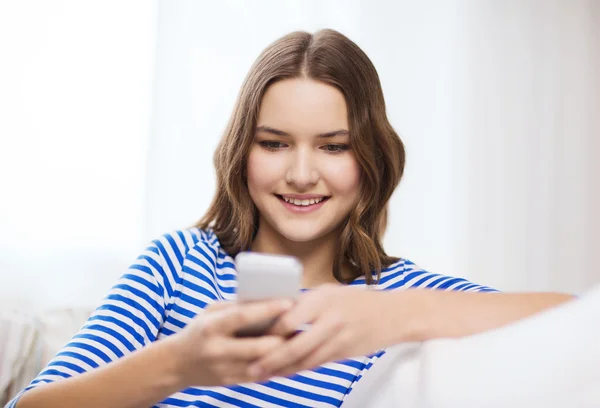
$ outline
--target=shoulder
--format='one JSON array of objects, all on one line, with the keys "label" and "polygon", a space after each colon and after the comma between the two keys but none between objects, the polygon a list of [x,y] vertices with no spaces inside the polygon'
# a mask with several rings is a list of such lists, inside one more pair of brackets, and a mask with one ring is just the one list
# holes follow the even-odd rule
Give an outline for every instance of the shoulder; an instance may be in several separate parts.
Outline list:
[{"label": "shoulder", "polygon": [[151,245],[150,250],[158,254],[168,263],[175,263],[182,264],[187,257],[196,253],[199,251],[208,252],[210,257],[217,257],[219,253],[225,254],[225,252],[221,247],[218,237],[210,230],[203,230],[195,227],[187,229],[177,230],[164,234],[160,237],[153,240]]},{"label": "shoulder", "polygon": [[178,293],[196,298],[202,298],[206,303],[210,299],[214,300],[221,299],[229,299],[235,293],[236,277],[236,271],[233,259],[222,246],[216,234],[211,230],[205,230],[197,228],[173,231],[152,242],[160,249],[167,268],[173,271],[173,275],[179,288]]},{"label": "shoulder", "polygon": [[190,263],[204,269],[210,273],[224,267],[233,267],[233,260],[222,247],[216,234],[211,230],[205,230],[194,227],[186,229],[177,230],[164,234],[158,238],[154,239],[139,259],[143,259],[153,262],[156,268],[164,275],[176,281],[181,281]]},{"label": "shoulder", "polygon": [[[382,269],[379,281],[375,286],[378,289],[386,289],[401,286],[404,276],[404,274],[411,265],[415,266],[409,261],[403,258],[399,258],[396,262],[383,268]],[[366,285],[365,277],[361,275],[350,284],[360,286]]]},{"label": "shoulder", "polygon": [[[418,266],[409,260],[404,258],[399,258],[396,262],[382,269],[379,282],[375,287],[382,290],[414,288],[420,288],[444,290],[459,291],[472,291],[491,292],[495,290],[485,286],[474,284],[463,278],[444,275],[430,272]],[[362,277],[353,282],[353,284],[364,285],[366,280]]]}]

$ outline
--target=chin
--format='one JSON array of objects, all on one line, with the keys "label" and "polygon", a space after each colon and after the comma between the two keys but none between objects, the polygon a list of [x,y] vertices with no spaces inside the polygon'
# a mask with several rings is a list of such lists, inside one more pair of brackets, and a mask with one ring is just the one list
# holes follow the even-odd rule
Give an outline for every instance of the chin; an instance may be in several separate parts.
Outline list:
[{"label": "chin", "polygon": [[300,243],[310,242],[320,238],[327,234],[327,231],[320,228],[318,229],[313,227],[309,225],[298,226],[292,225],[287,226],[281,226],[275,230],[286,239],[293,242]]}]

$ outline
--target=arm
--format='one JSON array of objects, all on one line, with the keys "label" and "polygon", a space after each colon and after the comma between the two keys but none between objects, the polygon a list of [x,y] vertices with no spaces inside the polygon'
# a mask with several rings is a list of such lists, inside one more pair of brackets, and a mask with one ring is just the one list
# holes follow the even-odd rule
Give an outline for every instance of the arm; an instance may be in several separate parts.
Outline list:
[{"label": "arm", "polygon": [[381,293],[382,307],[386,310],[393,310],[393,314],[384,314],[390,318],[382,336],[387,345],[394,344],[405,341],[422,341],[443,337],[462,337],[502,326],[574,298],[570,295],[555,293],[519,293],[503,294],[489,287],[475,284],[464,279],[434,274],[420,268],[409,260],[404,260],[397,272],[392,272],[391,280],[397,283],[381,288],[386,289],[404,288],[409,290],[387,290]]},{"label": "arm", "polygon": [[97,408],[112,407],[127,408],[148,407],[189,386],[214,386],[250,382],[255,379],[247,375],[247,365],[282,344],[283,338],[272,336],[243,339],[236,338],[234,333],[241,328],[275,318],[292,306],[291,301],[272,300],[245,305],[217,305],[195,319],[184,330],[165,339],[157,341],[116,361],[86,373],[41,386],[26,392],[16,404],[16,408],[31,408],[40,407],[49,408],[80,407]]},{"label": "arm", "polygon": [[[166,353],[164,344],[154,344],[161,326],[165,324],[166,309],[173,289],[165,283],[178,279],[176,275],[165,268],[163,256],[165,243],[157,240],[144,251],[111,289],[100,305],[84,325],[48,364],[32,383],[10,403],[8,407],[49,406],[79,406],[94,404],[101,406],[120,406],[111,400],[117,395],[135,406],[137,400],[131,378],[139,378],[130,374],[138,371],[145,373],[139,376],[141,393],[147,392],[146,387],[157,386],[157,392],[161,394],[160,382],[170,383],[172,379],[157,377],[161,372],[150,369],[150,363],[157,355]],[[172,359],[161,360],[155,369],[164,369],[168,373],[173,367],[167,365],[173,363]],[[143,403],[154,393],[149,392],[138,402]],[[131,390],[122,394],[116,392],[128,386]]]},{"label": "arm", "polygon": [[398,343],[423,341],[436,338],[465,336],[501,326],[559,304],[572,298],[568,295],[545,293],[513,294],[464,292],[446,292],[438,290],[415,289],[384,292],[357,288],[327,286],[301,296],[296,307],[281,318],[273,329],[273,333],[282,334],[293,333],[301,323],[312,323],[311,330],[296,335],[277,350],[264,357],[250,368],[250,372],[264,379],[274,375],[286,376],[331,361],[336,361],[355,356],[365,355]]},{"label": "arm", "polygon": [[434,291],[418,289],[403,291],[393,291],[380,293],[385,308],[389,310],[404,311],[390,315],[388,324],[382,336],[382,341],[388,345],[409,341],[425,341],[431,339],[445,337],[461,337],[481,332],[502,326],[572,299],[572,295],[553,293],[490,293]]},{"label": "arm", "polygon": [[172,342],[167,339],[152,344],[112,363],[86,373],[63,380],[37,387],[25,393],[17,403],[15,408],[31,408],[35,407],[56,408],[85,406],[90,408],[101,407],[148,407],[161,400],[184,387],[179,372],[179,361],[174,357],[178,355],[170,349]]}]

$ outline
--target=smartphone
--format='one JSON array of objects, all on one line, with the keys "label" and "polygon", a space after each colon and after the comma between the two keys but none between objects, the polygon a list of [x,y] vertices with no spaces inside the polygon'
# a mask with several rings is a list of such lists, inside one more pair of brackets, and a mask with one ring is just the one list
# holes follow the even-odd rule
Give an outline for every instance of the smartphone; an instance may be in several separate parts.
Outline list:
[{"label": "smartphone", "polygon": [[[250,252],[241,252],[236,256],[235,261],[237,272],[237,302],[246,302],[279,298],[296,298],[300,292],[303,267],[297,258],[289,256],[265,254]],[[277,320],[271,319],[242,329],[235,334],[240,337],[257,336],[262,335],[268,331]]]}]

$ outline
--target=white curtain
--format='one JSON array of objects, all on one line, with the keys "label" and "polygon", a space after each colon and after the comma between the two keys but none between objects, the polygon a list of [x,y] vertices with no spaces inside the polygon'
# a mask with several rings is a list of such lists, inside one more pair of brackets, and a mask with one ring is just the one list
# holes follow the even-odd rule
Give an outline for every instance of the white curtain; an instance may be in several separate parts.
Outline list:
[{"label": "white curtain", "polygon": [[366,51],[379,71],[387,102],[389,117],[408,147],[406,175],[391,203],[391,219],[385,243],[389,253],[408,258],[432,271],[462,276],[504,290],[549,290],[580,291],[600,280],[600,270],[593,258],[600,239],[598,164],[594,157],[599,148],[598,93],[599,38],[599,3],[580,1],[392,1],[280,1],[160,2],[156,84],[149,156],[147,236],[192,223],[203,214],[214,192],[212,154],[228,118],[243,77],[260,51],[279,36],[296,29],[312,31],[328,26],[346,34]]},{"label": "white curtain", "polygon": [[147,0],[129,1],[34,0],[0,1],[0,297],[3,308],[39,308],[96,304],[143,248],[145,238],[143,234],[146,151],[149,131],[156,25],[156,3]]}]

